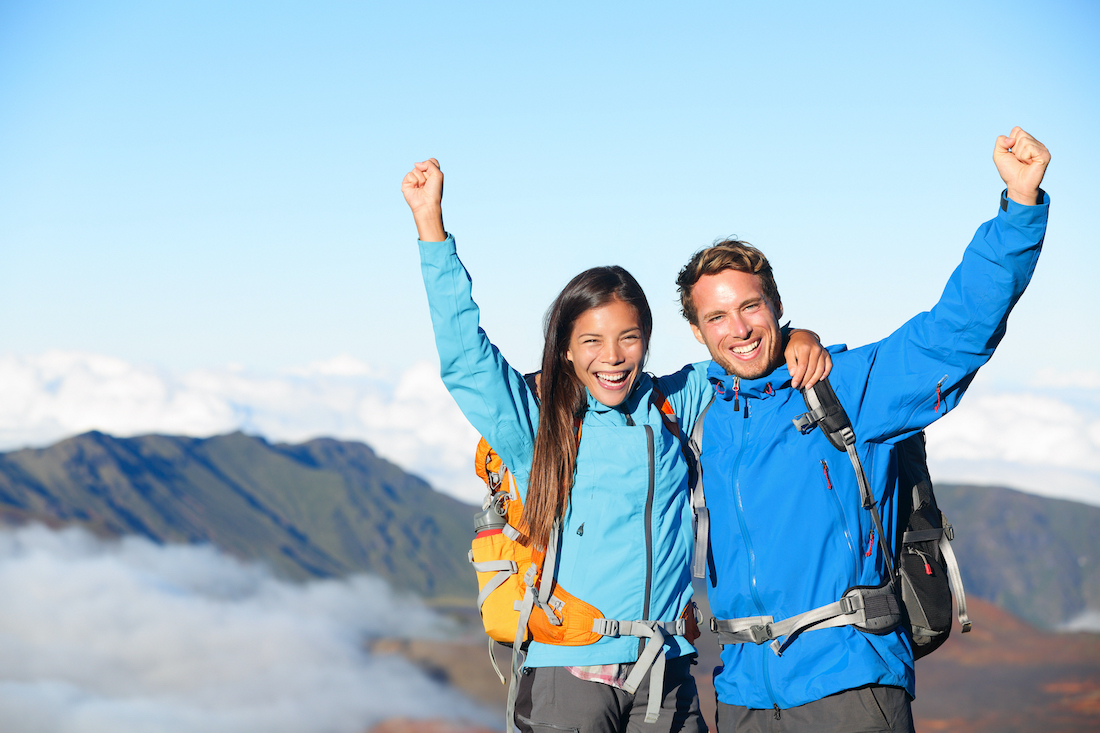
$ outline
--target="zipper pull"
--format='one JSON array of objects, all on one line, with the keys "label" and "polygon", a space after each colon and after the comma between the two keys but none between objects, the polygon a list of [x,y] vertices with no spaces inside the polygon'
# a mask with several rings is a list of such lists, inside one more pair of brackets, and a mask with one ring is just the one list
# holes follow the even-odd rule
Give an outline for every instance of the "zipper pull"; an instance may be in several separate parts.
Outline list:
[{"label": "zipper pull", "polygon": [[869,536],[869,545],[865,557],[871,557],[874,547],[874,539],[875,537],[874,533],[874,529],[871,529]]},{"label": "zipper pull", "polygon": [[910,547],[906,550],[911,554],[919,555],[921,558],[925,568],[926,574],[930,576],[933,575],[933,571],[929,561],[928,555],[922,551],[913,547]]},{"label": "zipper pull", "polygon": [[946,373],[937,384],[936,387],[936,404],[934,408],[934,412],[938,413],[942,401],[941,388],[944,383],[948,378],[948,376]]},{"label": "zipper pull", "polygon": [[734,398],[733,407],[734,411],[740,411],[739,400],[739,378],[735,376],[734,383]]},{"label": "zipper pull", "polygon": [[781,719],[781,712],[777,704],[774,704],[774,719],[777,720],[777,721]]}]

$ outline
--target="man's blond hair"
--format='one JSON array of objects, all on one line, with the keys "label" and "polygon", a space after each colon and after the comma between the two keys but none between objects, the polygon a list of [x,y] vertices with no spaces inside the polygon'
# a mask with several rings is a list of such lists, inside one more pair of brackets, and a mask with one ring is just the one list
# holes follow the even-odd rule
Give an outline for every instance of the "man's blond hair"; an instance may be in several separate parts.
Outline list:
[{"label": "man's blond hair", "polygon": [[777,315],[782,313],[780,298],[769,262],[762,252],[746,242],[735,239],[727,239],[716,243],[696,253],[678,275],[677,282],[683,315],[691,324],[698,326],[698,317],[692,297],[692,289],[702,276],[717,274],[726,270],[734,270],[756,275],[760,278],[763,293],[770,302]]}]

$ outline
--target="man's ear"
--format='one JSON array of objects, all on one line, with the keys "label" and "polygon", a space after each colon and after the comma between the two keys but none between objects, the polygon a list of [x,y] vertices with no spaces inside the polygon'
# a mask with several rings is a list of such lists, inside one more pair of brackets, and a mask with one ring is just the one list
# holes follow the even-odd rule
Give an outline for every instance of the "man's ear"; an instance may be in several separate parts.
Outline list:
[{"label": "man's ear", "polygon": [[700,344],[707,345],[701,331],[696,324],[689,324],[696,339]]},{"label": "man's ear", "polygon": [[776,313],[776,317],[777,321],[783,317],[783,306],[781,301],[777,301],[775,305]]}]

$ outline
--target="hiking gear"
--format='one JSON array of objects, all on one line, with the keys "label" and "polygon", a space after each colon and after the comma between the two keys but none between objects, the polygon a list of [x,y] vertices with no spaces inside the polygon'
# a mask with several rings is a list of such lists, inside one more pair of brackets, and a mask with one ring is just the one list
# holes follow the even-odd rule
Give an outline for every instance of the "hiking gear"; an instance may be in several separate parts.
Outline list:
[{"label": "hiking gear", "polygon": [[710,531],[710,521],[703,488],[701,459],[703,428],[705,417],[714,401],[714,395],[702,410],[695,422],[687,445],[692,458],[689,463],[693,470],[690,474],[691,480],[691,500],[694,516],[694,542],[692,574],[695,578],[706,578],[710,549],[709,535]]},{"label": "hiking gear", "polygon": [[[663,645],[670,636],[698,636],[695,606],[690,601],[676,622],[607,619],[599,610],[568,593],[556,582],[557,550],[560,539],[560,521],[555,522],[547,548],[534,548],[523,532],[522,504],[510,473],[483,437],[478,445],[474,468],[489,490],[481,511],[475,515],[476,534],[469,556],[479,580],[478,606],[489,641],[489,656],[500,681],[506,681],[496,662],[492,640],[513,646],[511,685],[508,701],[509,721],[513,719],[517,675],[523,659],[522,644],[532,639],[545,644],[576,646],[591,645],[603,637],[637,637],[648,641],[622,688],[632,694],[650,669],[653,684],[662,685],[665,662]],[[667,430],[679,438],[680,433],[672,407],[656,386],[649,392]],[[656,722],[661,700],[652,698],[646,721]],[[532,392],[537,394],[537,373],[524,376]],[[582,423],[578,418],[575,428],[578,444],[581,436]]]},{"label": "hiking gear", "polygon": [[[1009,202],[1008,209],[979,229],[937,305],[907,322],[885,340],[849,351],[831,350],[834,368],[829,378],[854,427],[857,451],[881,514],[881,532],[864,505],[849,457],[835,449],[820,430],[803,437],[790,422],[807,411],[802,395],[789,387],[790,372],[782,365],[764,378],[738,380],[739,411],[733,411],[734,376],[717,366],[707,366],[709,379],[723,387],[706,414],[702,438],[702,464],[710,526],[707,582],[713,615],[721,620],[771,615],[777,622],[836,602],[852,587],[875,587],[891,576],[878,538],[884,533],[887,546],[899,547],[905,525],[897,526],[900,495],[891,488],[898,482],[894,443],[920,430],[954,408],[978,368],[989,358],[1003,333],[1006,319],[1033,271],[1043,234],[1047,206],[1025,207]],[[714,680],[719,701],[759,709],[796,707],[845,690],[876,683],[915,692],[912,645],[902,629],[876,636],[847,625],[802,632],[778,657],[768,644],[733,644],[722,648],[723,667]]]},{"label": "hiking gear", "polygon": [[[963,633],[970,632],[971,626],[966,609],[965,594],[957,561],[949,544],[954,532],[936,503],[928,471],[923,431],[896,444],[899,482],[899,519],[906,519],[906,528],[895,570],[892,552],[883,544],[883,550],[907,620],[915,658],[920,658],[941,646],[951,632],[952,594],[957,599],[960,625]],[[859,482],[864,505],[872,514],[881,542],[884,535],[873,496],[867,484],[863,468],[855,448],[856,438],[847,414],[826,378],[809,390],[802,390],[809,411],[793,421],[803,435],[819,426],[834,447],[847,452]]]},{"label": "hiking gear", "polygon": [[898,457],[899,487],[904,492],[911,486],[911,494],[903,493],[899,496],[899,517],[908,517],[897,568],[902,605],[907,615],[915,659],[925,656],[941,646],[950,634],[952,627],[952,595],[955,600],[961,633],[967,633],[971,630],[962,578],[951,544],[954,538],[954,529],[938,506],[928,472],[924,432],[897,443]]},{"label": "hiking gear", "polygon": [[849,419],[826,377],[809,389],[801,389],[808,411],[792,421],[803,435],[819,427],[834,447],[847,453],[854,469],[864,507],[871,515],[889,572],[888,578],[881,586],[850,588],[839,601],[777,622],[770,615],[727,620],[712,619],[711,629],[719,634],[719,644],[772,642],[771,647],[778,656],[805,630],[850,625],[870,633],[883,634],[901,623],[903,610],[917,659],[940,647],[951,631],[952,594],[958,601],[960,625],[964,633],[971,629],[959,567],[949,543],[954,534],[936,505],[928,472],[923,431],[897,444],[899,492],[910,492],[912,503],[898,508],[908,507],[906,531],[896,570],[893,553],[887,545],[877,506],[856,450],[856,438]]}]

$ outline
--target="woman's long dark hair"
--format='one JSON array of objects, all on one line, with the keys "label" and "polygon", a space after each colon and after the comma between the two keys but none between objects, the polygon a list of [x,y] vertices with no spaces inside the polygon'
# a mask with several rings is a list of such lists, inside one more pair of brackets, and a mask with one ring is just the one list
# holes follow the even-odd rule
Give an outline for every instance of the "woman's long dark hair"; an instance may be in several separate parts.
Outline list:
[{"label": "woman's long dark hair", "polygon": [[545,337],[539,393],[541,404],[529,485],[524,505],[524,518],[530,538],[536,547],[546,548],[554,521],[564,516],[575,473],[578,445],[574,420],[582,415],[587,404],[586,389],[577,378],[573,364],[566,358],[576,321],[585,312],[617,300],[631,306],[637,314],[647,353],[652,331],[652,314],[643,291],[637,281],[622,267],[609,266],[589,269],[573,278],[552,303],[546,314],[544,325]]}]

